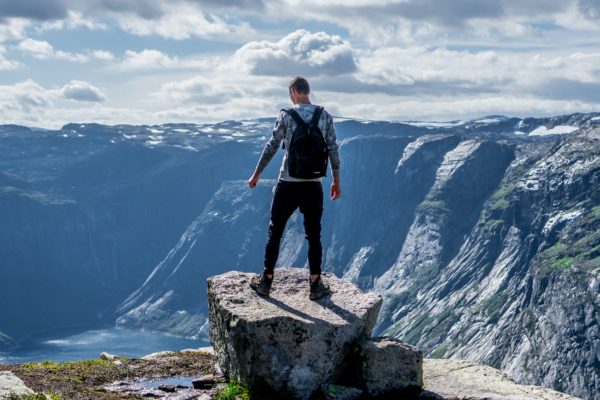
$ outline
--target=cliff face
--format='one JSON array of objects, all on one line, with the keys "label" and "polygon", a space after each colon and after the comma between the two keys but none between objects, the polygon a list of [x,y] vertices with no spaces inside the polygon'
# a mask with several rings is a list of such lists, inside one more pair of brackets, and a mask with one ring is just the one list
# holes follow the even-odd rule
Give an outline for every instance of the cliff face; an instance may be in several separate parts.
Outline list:
[{"label": "cliff face", "polygon": [[[338,124],[342,163],[342,198],[335,202],[326,200],[322,234],[325,269],[383,295],[384,303],[375,334],[390,334],[420,347],[426,356],[464,358],[501,368],[522,383],[541,384],[590,399],[597,399],[600,355],[598,314],[600,222],[600,153],[597,115],[579,115],[540,120],[494,119],[435,129],[397,124],[348,121]],[[0,344],[25,337],[37,326],[52,327],[95,320],[116,310],[118,325],[167,331],[188,336],[207,335],[206,277],[233,269],[257,272],[261,271],[273,180],[263,179],[255,190],[247,189],[246,179],[253,169],[273,121],[258,121],[203,126],[154,127],[67,127],[58,132],[23,131],[16,135],[4,134],[0,170],[1,234],[0,263],[2,298],[30,298],[18,308],[11,303],[0,302]],[[279,266],[306,266],[306,251],[301,214],[293,215],[282,242]],[[565,127],[587,129],[561,137],[532,135]],[[264,178],[275,177],[281,160],[274,159]],[[45,287],[55,287],[58,295],[48,298]],[[35,148],[27,158],[21,154],[24,148]]]},{"label": "cliff face", "polygon": [[[404,338],[435,356],[471,359],[503,369],[519,382],[534,382],[583,397],[597,399],[599,390],[600,344],[598,317],[600,302],[599,286],[600,248],[600,206],[600,130],[591,129],[565,138],[546,151],[529,144],[517,146],[515,156],[504,177],[482,208],[458,249],[440,230],[437,220],[447,221],[442,212],[428,213],[426,218],[416,218],[396,264],[376,282],[375,287],[387,300],[379,328],[382,332]],[[455,249],[456,253],[444,260],[444,256]],[[453,210],[463,216],[469,214]]]}]

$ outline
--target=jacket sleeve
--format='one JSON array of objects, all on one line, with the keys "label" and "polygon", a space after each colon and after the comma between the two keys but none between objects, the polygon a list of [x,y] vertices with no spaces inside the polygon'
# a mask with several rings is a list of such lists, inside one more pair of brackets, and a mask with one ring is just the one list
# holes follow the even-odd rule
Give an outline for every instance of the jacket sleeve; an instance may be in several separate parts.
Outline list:
[{"label": "jacket sleeve", "polygon": [[331,172],[333,176],[339,176],[340,170],[340,164],[339,147],[336,140],[336,135],[334,126],[333,122],[333,118],[328,112],[326,116],[327,117],[325,137],[328,148],[330,164]]},{"label": "jacket sleeve", "polygon": [[281,111],[276,121],[273,129],[272,136],[269,140],[265,145],[257,165],[256,170],[259,174],[263,172],[276,153],[285,135],[284,113],[285,112]]}]

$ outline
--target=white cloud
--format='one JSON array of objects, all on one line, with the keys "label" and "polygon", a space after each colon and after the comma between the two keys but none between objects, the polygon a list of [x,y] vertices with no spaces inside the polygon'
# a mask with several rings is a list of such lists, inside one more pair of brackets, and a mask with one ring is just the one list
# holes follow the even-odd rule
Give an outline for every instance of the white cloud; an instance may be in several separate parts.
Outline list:
[{"label": "white cloud", "polygon": [[34,57],[40,59],[47,59],[51,58],[60,59],[82,63],[89,61],[89,57],[85,55],[81,54],[66,52],[59,50],[55,50],[51,44],[46,41],[28,38],[23,40],[18,44],[17,48],[22,51],[28,53]]},{"label": "white cloud", "polygon": [[122,69],[128,70],[151,69],[176,68],[180,63],[178,57],[173,57],[154,49],[144,49],[143,51],[139,52],[128,50],[126,51],[123,59],[117,66]]},{"label": "white cloud", "polygon": [[115,59],[114,55],[110,51],[102,50],[95,50],[91,52],[92,57],[96,59],[106,61],[111,61]]},{"label": "white cloud", "polygon": [[51,102],[55,95],[52,91],[48,91],[31,79],[29,79],[12,85],[0,85],[0,115],[3,115],[4,119],[13,120],[13,118],[25,115],[35,116],[41,110],[48,108],[51,104]]},{"label": "white cloud", "polygon": [[2,43],[11,40],[17,40],[23,38],[24,36],[25,29],[30,25],[30,21],[22,18],[9,18],[2,20],[0,17],[0,43]]},{"label": "white cloud", "polygon": [[91,102],[102,102],[106,100],[106,98],[100,90],[94,86],[84,81],[72,80],[62,88],[61,92],[63,96],[67,99],[78,101]]},{"label": "white cloud", "polygon": [[236,41],[253,36],[255,32],[248,23],[243,22],[237,24],[229,23],[224,19],[215,15],[205,15],[199,7],[190,3],[173,3],[165,6],[161,15],[155,18],[145,18],[137,14],[123,13],[115,13],[111,14],[122,29],[132,34],[141,36],[156,35],[171,39],[181,40],[194,37],[207,38],[217,37],[222,40],[229,40]]},{"label": "white cloud", "polygon": [[218,63],[214,57],[196,57],[180,58],[176,56],[172,56],[155,49],[145,49],[139,52],[127,50],[120,61],[112,65],[113,68],[123,71],[140,71],[144,70],[148,71],[170,69],[183,69],[214,68]]},{"label": "white cloud", "polygon": [[48,30],[59,30],[66,29],[73,30],[81,28],[86,28],[92,30],[107,30],[108,26],[104,23],[99,22],[91,18],[84,17],[82,13],[74,10],[69,10],[67,13],[67,17],[63,19],[43,21],[36,29],[39,33]]},{"label": "white cloud", "polygon": [[5,47],[0,44],[0,71],[5,70],[12,70],[16,69],[20,67],[20,63],[17,62],[6,58],[4,54],[5,52]]},{"label": "white cloud", "polygon": [[255,41],[248,43],[235,52],[235,57],[239,64],[245,67],[247,71],[255,75],[267,75],[280,76],[321,74],[334,75],[352,72],[356,69],[356,65],[352,48],[349,42],[336,35],[329,35],[323,32],[312,33],[305,30],[297,30],[284,37],[277,42],[263,41],[259,42]]},{"label": "white cloud", "polygon": [[170,82],[163,84],[159,90],[154,95],[154,97],[179,103],[187,103],[191,102],[203,104],[217,104],[226,103],[235,98],[242,98],[245,94],[241,87],[225,82],[219,82],[211,77],[196,76],[192,78],[174,82]]}]

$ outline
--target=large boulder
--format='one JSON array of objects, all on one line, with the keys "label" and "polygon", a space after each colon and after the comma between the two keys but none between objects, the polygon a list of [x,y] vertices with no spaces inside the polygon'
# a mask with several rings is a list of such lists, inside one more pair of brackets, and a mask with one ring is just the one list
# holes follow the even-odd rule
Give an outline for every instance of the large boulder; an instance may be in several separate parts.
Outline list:
[{"label": "large boulder", "polygon": [[275,277],[270,297],[260,297],[248,286],[251,274],[234,271],[208,278],[208,298],[210,318],[210,337],[223,372],[228,378],[248,383],[253,391],[278,398],[295,399],[309,399],[323,383],[335,382],[354,342],[371,334],[382,302],[381,297],[374,293],[365,293],[353,284],[326,273],[322,276],[331,286],[333,293],[317,301],[309,301],[308,274],[307,269],[279,268],[275,272]]},{"label": "large boulder", "polygon": [[377,337],[375,338],[363,338],[356,343],[350,356],[348,377],[352,380],[352,384],[364,389],[367,395],[372,397],[397,395],[406,394],[411,392],[418,393],[423,386],[423,356],[421,351],[416,347],[406,344],[395,338],[389,337]]}]

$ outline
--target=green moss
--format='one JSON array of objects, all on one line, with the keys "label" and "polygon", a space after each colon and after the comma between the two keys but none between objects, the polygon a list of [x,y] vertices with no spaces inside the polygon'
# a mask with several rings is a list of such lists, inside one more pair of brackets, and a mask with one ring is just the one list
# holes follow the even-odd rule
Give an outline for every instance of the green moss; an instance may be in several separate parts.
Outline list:
[{"label": "green moss", "polygon": [[445,201],[441,200],[425,200],[419,204],[419,208],[424,211],[429,212],[447,212],[448,210],[447,204]]},{"label": "green moss", "polygon": [[448,348],[448,345],[446,344],[439,346],[436,350],[431,353],[430,356],[432,358],[443,358],[443,357],[446,352]]},{"label": "green moss", "polygon": [[217,391],[214,395],[215,400],[250,400],[250,394],[247,385],[238,382],[232,381],[227,383],[226,387],[222,389]]},{"label": "green moss", "polygon": [[62,400],[62,398],[58,395],[52,392],[48,393],[25,394],[20,395],[14,394],[10,394],[7,399],[8,400],[48,400],[48,398],[51,400]]},{"label": "green moss", "polygon": [[502,225],[505,221],[498,219],[484,219],[486,220],[481,221],[481,225],[483,225],[483,229],[487,231],[494,231],[497,227]]},{"label": "green moss", "polygon": [[343,391],[342,388],[336,385],[329,385],[328,388],[328,392],[331,394],[337,394],[342,392]]},{"label": "green moss", "polygon": [[600,218],[600,205],[593,207],[590,211],[590,216],[596,219],[596,218]]},{"label": "green moss", "polygon": [[430,330],[426,333],[428,339],[436,339],[444,335],[452,324],[452,312],[449,310],[444,310],[443,312],[434,316],[428,316],[424,315],[420,316],[412,327],[404,337],[403,340],[410,344],[415,345],[417,344],[423,335],[423,331],[427,328]]},{"label": "green moss", "polygon": [[403,338],[403,340],[412,345],[416,345],[420,339],[422,331],[426,327],[430,320],[427,315],[421,315],[415,322]]},{"label": "green moss", "polygon": [[555,260],[550,263],[550,267],[554,270],[561,270],[570,268],[573,264],[575,258],[566,256],[568,257],[563,257],[559,259]]},{"label": "green moss", "polygon": [[499,320],[500,310],[506,302],[508,298],[508,294],[501,292],[503,293],[496,293],[482,303],[482,307],[490,323],[495,323]]},{"label": "green moss", "polygon": [[31,362],[21,364],[22,369],[44,369],[52,371],[55,371],[63,369],[80,368],[91,368],[97,366],[112,366],[115,364],[111,361],[100,359],[95,359],[91,360],[73,361],[68,361],[63,363],[59,363],[51,361]]},{"label": "green moss", "polygon": [[564,243],[558,242],[552,246],[544,250],[540,255],[545,258],[554,258],[565,253],[567,247]]},{"label": "green moss", "polygon": [[510,205],[510,196],[513,192],[516,186],[512,183],[503,183],[499,188],[489,199],[490,209],[495,210],[503,210],[507,209]]}]

